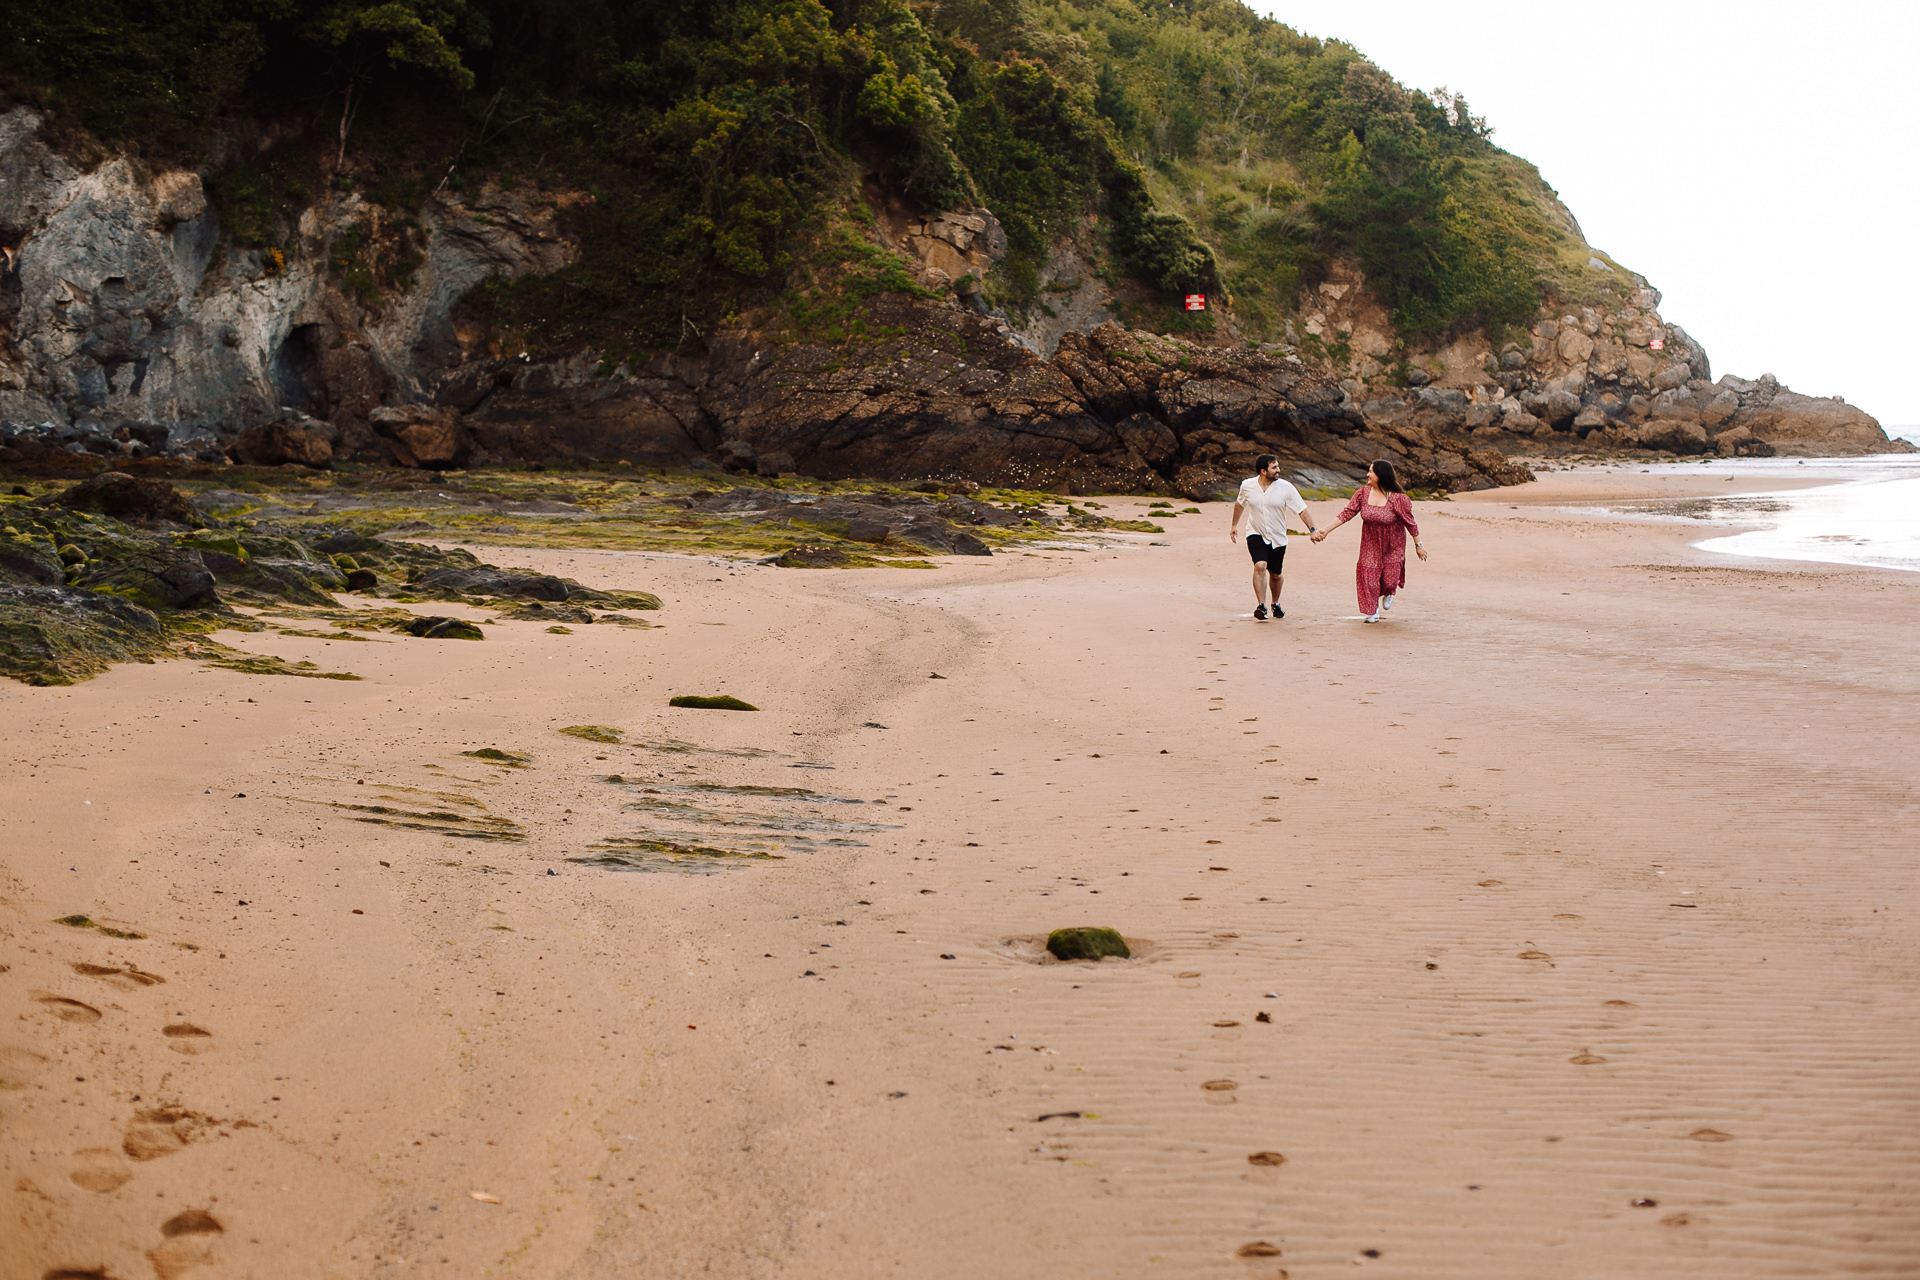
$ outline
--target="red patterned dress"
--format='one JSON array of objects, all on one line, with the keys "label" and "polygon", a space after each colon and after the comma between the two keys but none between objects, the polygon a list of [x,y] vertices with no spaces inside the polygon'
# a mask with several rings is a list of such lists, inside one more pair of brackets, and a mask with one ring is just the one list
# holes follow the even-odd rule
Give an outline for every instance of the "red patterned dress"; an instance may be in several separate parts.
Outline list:
[{"label": "red patterned dress", "polygon": [[1416,538],[1420,537],[1409,497],[1403,493],[1389,493],[1383,506],[1368,506],[1369,487],[1363,486],[1346,505],[1339,518],[1342,522],[1359,515],[1363,525],[1356,574],[1357,593],[1360,611],[1368,616],[1377,613],[1381,596],[1394,594],[1405,585],[1406,539],[1409,532]]}]

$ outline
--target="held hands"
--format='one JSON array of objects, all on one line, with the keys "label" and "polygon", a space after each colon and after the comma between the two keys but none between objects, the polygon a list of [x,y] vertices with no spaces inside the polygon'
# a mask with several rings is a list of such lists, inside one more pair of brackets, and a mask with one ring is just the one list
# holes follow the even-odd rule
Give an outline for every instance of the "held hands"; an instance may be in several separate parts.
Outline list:
[{"label": "held hands", "polygon": [[1421,561],[1425,561],[1429,558],[1425,548],[1416,542],[1415,550],[1418,557]]},{"label": "held hands", "polygon": [[1311,533],[1310,540],[1317,544],[1325,539],[1329,531],[1328,529],[1321,529]]}]

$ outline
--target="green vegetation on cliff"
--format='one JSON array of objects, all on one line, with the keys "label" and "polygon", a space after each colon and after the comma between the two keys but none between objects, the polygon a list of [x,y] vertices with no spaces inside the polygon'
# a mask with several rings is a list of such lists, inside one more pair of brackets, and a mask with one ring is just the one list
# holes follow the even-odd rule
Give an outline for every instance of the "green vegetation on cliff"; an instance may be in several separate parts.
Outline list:
[{"label": "green vegetation on cliff", "polygon": [[[929,210],[985,205],[1006,228],[1010,251],[986,291],[1011,306],[1035,305],[1052,246],[1069,238],[1111,275],[1139,281],[1148,297],[1226,288],[1249,336],[1269,336],[1336,258],[1356,259],[1406,335],[1524,319],[1566,274],[1572,224],[1531,166],[1497,149],[1461,99],[1406,90],[1348,45],[1305,37],[1230,0],[414,0],[79,0],[15,9],[0,38],[9,95],[51,107],[64,127],[172,159],[230,157],[208,184],[236,241],[266,248],[291,243],[293,218],[326,187],[356,187],[390,209],[417,206],[431,190],[475,191],[484,180],[561,194],[580,259],[551,277],[488,284],[472,305],[515,342],[540,349],[650,350],[747,319],[851,334],[860,297],[911,285],[900,262],[856,249],[865,196]],[[266,150],[217,145],[245,117],[301,123],[294,140]],[[366,303],[406,273],[361,263],[350,250],[334,265]]]}]

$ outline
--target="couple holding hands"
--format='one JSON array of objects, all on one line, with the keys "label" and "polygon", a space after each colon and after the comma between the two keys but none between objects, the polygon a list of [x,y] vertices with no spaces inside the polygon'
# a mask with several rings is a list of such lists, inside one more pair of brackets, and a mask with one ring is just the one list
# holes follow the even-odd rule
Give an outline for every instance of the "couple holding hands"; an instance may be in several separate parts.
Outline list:
[{"label": "couple holding hands", "polygon": [[1257,459],[1258,474],[1242,483],[1231,514],[1230,541],[1239,542],[1243,512],[1247,517],[1246,546],[1252,560],[1256,620],[1285,617],[1280,602],[1289,515],[1300,514],[1314,543],[1322,542],[1332,530],[1358,516],[1363,524],[1356,574],[1357,597],[1365,622],[1377,623],[1405,581],[1406,538],[1411,532],[1416,553],[1424,561],[1427,557],[1408,497],[1398,482],[1391,462],[1380,460],[1370,465],[1365,485],[1356,492],[1331,526],[1318,529],[1295,485],[1281,478],[1279,458],[1268,453]]}]

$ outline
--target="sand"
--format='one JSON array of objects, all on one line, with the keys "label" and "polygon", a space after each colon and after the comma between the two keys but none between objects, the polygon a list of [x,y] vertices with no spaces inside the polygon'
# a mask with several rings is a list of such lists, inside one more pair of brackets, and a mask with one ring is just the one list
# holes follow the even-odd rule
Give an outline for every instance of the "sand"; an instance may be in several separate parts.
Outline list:
[{"label": "sand", "polygon": [[[1732,1277],[1920,1274],[1915,698],[1920,579],[1891,572],[1717,558],[1688,548],[1689,527],[1569,509],[1572,499],[1730,491],[1721,478],[1585,471],[1418,508],[1432,552],[1383,626],[1354,617],[1354,529],[1291,551],[1283,622],[1257,623],[1220,506],[1118,547],[948,560],[929,570],[786,571],[672,557],[489,549],[489,557],[664,596],[659,628],[493,626],[485,643],[223,634],[229,643],[364,676],[359,682],[254,676],[181,662],[123,667],[69,690],[0,685],[7,803],[0,822],[0,1276],[225,1277],[1329,1277]],[[618,870],[574,861],[615,837],[665,831],[717,848],[785,855]],[[1060,965],[1040,949],[1048,929],[1079,923],[1119,928],[1136,958]],[[734,693],[759,713],[669,709],[675,693]],[[489,745],[533,757],[515,770],[462,754]],[[617,746],[557,733],[583,723],[622,728]],[[54,922],[75,913],[139,939]]]}]

